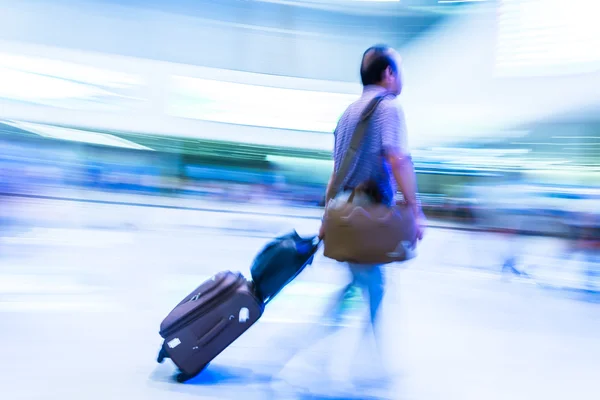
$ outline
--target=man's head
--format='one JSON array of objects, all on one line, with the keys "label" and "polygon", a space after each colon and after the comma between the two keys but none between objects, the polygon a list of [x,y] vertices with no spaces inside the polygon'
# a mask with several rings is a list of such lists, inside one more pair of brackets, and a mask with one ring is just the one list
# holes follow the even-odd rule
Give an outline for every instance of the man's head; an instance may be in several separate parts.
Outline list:
[{"label": "man's head", "polygon": [[388,46],[382,45],[378,45],[367,49],[363,55],[360,72],[363,86],[374,85],[378,85],[384,87],[389,91],[398,95],[401,93],[403,84],[402,80],[401,63],[401,59],[398,53],[393,49]]}]

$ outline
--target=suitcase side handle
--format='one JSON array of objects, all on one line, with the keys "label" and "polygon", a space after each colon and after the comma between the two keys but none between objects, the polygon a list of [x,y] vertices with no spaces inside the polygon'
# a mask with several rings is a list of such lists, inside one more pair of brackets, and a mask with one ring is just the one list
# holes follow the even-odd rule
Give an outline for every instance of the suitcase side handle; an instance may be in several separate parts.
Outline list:
[{"label": "suitcase side handle", "polygon": [[223,318],[211,329],[197,341],[196,347],[200,348],[207,345],[219,335],[235,318],[232,314],[229,318]]}]

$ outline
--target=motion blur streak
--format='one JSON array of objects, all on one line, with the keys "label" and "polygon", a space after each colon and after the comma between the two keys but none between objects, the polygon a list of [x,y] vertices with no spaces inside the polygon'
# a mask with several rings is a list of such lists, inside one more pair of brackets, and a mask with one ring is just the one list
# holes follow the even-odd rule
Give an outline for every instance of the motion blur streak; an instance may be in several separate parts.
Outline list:
[{"label": "motion blur streak", "polygon": [[[590,398],[597,390],[600,348],[600,29],[591,3],[584,0],[395,1],[75,0],[0,0],[0,337],[5,343],[0,374],[1,399],[171,399],[192,395],[199,399],[252,399],[323,398],[453,400]],[[405,89],[399,98],[405,110],[421,200],[430,225],[415,261],[386,267],[387,290],[382,317],[385,360],[377,362],[373,345],[362,339],[365,310],[356,292],[348,292],[342,331],[286,363],[281,355],[298,343],[305,329],[326,324],[320,318],[329,298],[348,282],[343,268],[318,254],[313,264],[269,304],[262,319],[186,386],[172,382],[173,365],[155,365],[159,322],[183,296],[214,273],[225,269],[247,271],[253,257],[274,235],[294,229],[309,236],[319,229],[326,185],[332,169],[332,133],[343,110],[362,93],[357,69],[363,50],[377,42],[397,47],[403,61]],[[388,370],[384,389],[379,367]]]},{"label": "motion blur streak", "polygon": [[588,120],[598,111],[600,102],[600,27],[588,21],[589,11],[584,7],[562,2],[525,0],[514,1],[500,1],[496,11],[488,12],[490,4],[482,4],[471,9],[482,9],[481,13],[469,13],[442,24],[408,45],[403,51],[408,81],[403,102],[412,127],[418,133],[412,140],[415,145],[428,145],[466,140],[483,136],[497,136],[501,131],[511,127],[549,119],[567,119],[575,115]]}]

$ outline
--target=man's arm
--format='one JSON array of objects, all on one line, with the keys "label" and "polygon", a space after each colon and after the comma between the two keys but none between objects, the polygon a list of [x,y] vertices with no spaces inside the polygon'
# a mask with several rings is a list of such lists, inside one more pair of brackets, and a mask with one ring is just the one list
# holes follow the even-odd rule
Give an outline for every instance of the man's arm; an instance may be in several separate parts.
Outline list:
[{"label": "man's arm", "polygon": [[391,101],[382,108],[381,122],[382,124],[382,144],[385,158],[391,170],[398,187],[402,193],[405,201],[412,209],[416,218],[423,221],[424,217],[420,205],[417,200],[417,187],[416,176],[411,156],[408,149],[406,124],[403,110],[395,105]]},{"label": "man's arm", "polygon": [[398,187],[402,193],[405,201],[413,210],[416,217],[421,217],[421,209],[416,197],[417,191],[417,186],[416,177],[413,164],[410,155],[397,152],[386,152],[386,158]]}]

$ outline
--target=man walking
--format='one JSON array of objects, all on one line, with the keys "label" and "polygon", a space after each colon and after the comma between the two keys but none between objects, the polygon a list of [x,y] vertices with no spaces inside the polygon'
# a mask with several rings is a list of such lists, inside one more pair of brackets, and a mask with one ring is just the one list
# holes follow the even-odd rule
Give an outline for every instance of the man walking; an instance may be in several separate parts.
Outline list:
[{"label": "man walking", "polygon": [[[394,99],[401,93],[403,85],[399,53],[386,46],[375,46],[366,50],[363,55],[360,72],[364,92],[359,99],[348,107],[340,119],[335,130],[334,163],[334,170],[329,181],[326,197],[326,207],[334,207],[347,201],[352,190],[369,181],[369,190],[356,195],[353,202],[360,203],[379,202],[391,206],[395,203],[395,195],[398,189],[402,192],[404,202],[410,206],[418,222],[418,239],[422,238],[424,221],[421,210],[416,198],[416,182],[414,170],[407,143],[406,125],[403,112]],[[348,266],[352,279],[329,309],[327,317],[339,322],[347,294],[356,287],[360,288],[369,304],[370,325],[377,339],[378,335],[379,312],[383,298],[385,281],[381,265],[364,265],[349,263]],[[364,110],[375,97],[386,95],[372,114],[364,137],[351,166],[342,180],[341,188],[332,187],[343,160],[350,146],[351,139]],[[315,342],[315,335],[308,335],[302,338],[310,343]],[[318,336],[329,333],[334,329],[328,329],[324,332],[320,330]],[[339,194],[331,198],[335,192]]]},{"label": "man walking", "polygon": [[[365,182],[370,182],[376,193],[364,201],[377,201],[392,206],[395,202],[395,194],[398,188],[404,197],[403,201],[410,205],[419,224],[417,238],[422,239],[424,218],[416,198],[416,182],[414,170],[407,143],[407,130],[403,111],[394,100],[401,93],[403,85],[400,56],[396,51],[386,46],[375,46],[366,50],[363,56],[360,72],[363,86],[363,93],[359,100],[349,106],[339,121],[335,132],[334,169],[328,185],[326,199],[330,200],[331,194],[340,188],[333,188],[332,184],[349,147],[352,136],[364,109],[375,97],[386,93],[391,95],[382,101],[373,114],[366,134],[354,160],[354,164],[348,171],[342,182],[342,193],[335,198],[333,205],[330,201],[328,206],[334,206],[337,201],[345,201],[349,196],[349,192]],[[352,284],[360,286],[368,297],[373,327],[376,328],[377,318],[384,291],[384,278],[380,265],[366,266],[349,263],[349,268],[353,278]],[[350,285],[344,291],[351,289]]]}]

